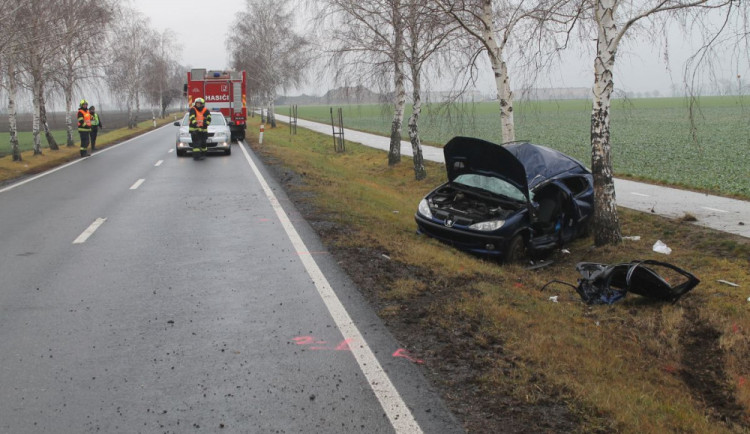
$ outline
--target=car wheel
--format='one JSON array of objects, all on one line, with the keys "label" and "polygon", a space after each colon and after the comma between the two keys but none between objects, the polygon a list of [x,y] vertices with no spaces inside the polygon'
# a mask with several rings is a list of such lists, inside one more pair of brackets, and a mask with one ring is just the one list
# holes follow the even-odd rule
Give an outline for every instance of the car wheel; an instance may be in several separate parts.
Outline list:
[{"label": "car wheel", "polygon": [[184,150],[176,150],[176,154],[178,157],[182,157],[186,155]]},{"label": "car wheel", "polygon": [[514,236],[508,244],[504,256],[504,263],[519,263],[525,258],[526,254],[526,248],[525,241],[522,235],[518,234],[519,235]]},{"label": "car wheel", "polygon": [[225,155],[231,155],[231,147],[225,150]]}]

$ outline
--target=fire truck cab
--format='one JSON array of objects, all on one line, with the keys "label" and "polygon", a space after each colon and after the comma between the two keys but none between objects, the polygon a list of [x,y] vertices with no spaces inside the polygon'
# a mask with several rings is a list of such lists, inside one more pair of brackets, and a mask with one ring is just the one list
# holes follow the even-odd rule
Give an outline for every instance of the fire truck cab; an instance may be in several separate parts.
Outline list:
[{"label": "fire truck cab", "polygon": [[232,140],[245,140],[247,114],[246,101],[246,71],[193,69],[187,72],[187,81],[184,87],[184,92],[190,107],[196,98],[204,98],[206,107],[212,111],[221,111],[229,123],[232,136]]}]

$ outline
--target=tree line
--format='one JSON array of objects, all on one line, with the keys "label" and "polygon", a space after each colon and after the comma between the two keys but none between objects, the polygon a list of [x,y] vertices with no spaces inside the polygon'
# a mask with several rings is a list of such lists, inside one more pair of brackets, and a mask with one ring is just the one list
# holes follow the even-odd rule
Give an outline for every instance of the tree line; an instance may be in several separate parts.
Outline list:
[{"label": "tree line", "polygon": [[[693,92],[703,70],[711,79],[719,51],[730,52],[732,67],[747,66],[748,5],[746,1],[735,0],[320,0],[301,2],[262,0],[247,0],[247,9],[237,20],[241,37],[228,44],[234,67],[248,70],[249,75],[258,79],[254,86],[269,104],[270,116],[276,92],[298,83],[304,76],[304,68],[316,61],[321,62],[326,75],[336,82],[378,87],[392,97],[393,115],[388,165],[401,162],[400,146],[405,104],[410,99],[412,107],[407,129],[412,146],[415,179],[426,177],[419,135],[419,119],[422,105],[421,90],[436,80],[452,83],[455,98],[474,85],[482,68],[489,68],[494,79],[498,106],[498,122],[504,142],[515,141],[514,98],[511,83],[515,74],[533,82],[537,75],[558,69],[561,54],[575,42],[587,46],[591,56],[581,60],[591,65],[591,169],[594,176],[595,204],[592,229],[596,246],[619,243],[621,238],[614,186],[610,133],[610,111],[615,82],[615,67],[618,51],[625,44],[657,46],[668,59],[670,42],[666,29],[675,26],[699,44],[682,72],[684,85],[692,113],[695,100]],[[291,16],[304,3],[312,13],[310,20],[316,31],[305,35],[295,33]]]},{"label": "tree line", "polygon": [[178,62],[180,49],[170,30],[155,30],[143,15],[117,0],[0,0],[0,34],[4,35],[5,41],[0,47],[0,80],[7,95],[7,107],[12,155],[13,161],[21,161],[22,157],[18,144],[16,119],[18,94],[22,91],[31,95],[33,107],[33,121],[32,126],[34,156],[42,153],[42,135],[51,150],[58,150],[59,146],[49,129],[47,122],[47,101],[52,96],[60,98],[65,102],[66,146],[73,146],[77,119],[73,119],[78,102],[77,96],[85,88],[104,86],[127,107],[128,125],[132,129],[138,122],[137,115],[143,102],[157,106],[162,117],[169,105],[181,96],[184,69]]},{"label": "tree line", "polygon": [[[246,0],[245,9],[236,13],[232,31],[226,42],[232,68],[247,71],[249,97],[268,105],[269,122],[275,125],[273,102],[278,92],[306,82],[314,64],[335,82],[354,83],[386,90],[394,107],[388,165],[399,164],[402,125],[407,99],[413,110],[406,124],[412,148],[415,179],[426,178],[419,135],[422,90],[438,80],[451,83],[455,98],[475,85],[480,70],[488,68],[494,78],[498,105],[498,120],[504,142],[515,141],[513,77],[524,76],[527,80],[558,67],[559,56],[575,41],[590,46],[590,58],[581,60],[592,65],[591,168],[594,175],[595,211],[592,225],[596,245],[612,244],[620,241],[611,155],[610,112],[617,52],[624,43],[661,43],[667,57],[669,42],[664,28],[674,25],[701,42],[683,73],[687,94],[699,78],[699,65],[711,65],[721,47],[746,63],[748,3],[740,0],[263,0]],[[104,85],[127,106],[130,128],[135,125],[142,102],[157,105],[162,115],[170,103],[181,97],[184,69],[178,62],[180,48],[170,30],[154,30],[145,16],[116,0],[0,0],[0,29],[7,39],[0,47],[0,73],[7,95],[12,159],[20,162],[16,123],[16,99],[21,89],[32,95],[34,154],[41,153],[42,134],[52,150],[59,148],[46,123],[47,99],[52,95],[65,99],[67,146],[73,146],[73,112],[78,101],[73,96],[85,86]],[[313,32],[299,32],[294,25],[303,10]]]}]

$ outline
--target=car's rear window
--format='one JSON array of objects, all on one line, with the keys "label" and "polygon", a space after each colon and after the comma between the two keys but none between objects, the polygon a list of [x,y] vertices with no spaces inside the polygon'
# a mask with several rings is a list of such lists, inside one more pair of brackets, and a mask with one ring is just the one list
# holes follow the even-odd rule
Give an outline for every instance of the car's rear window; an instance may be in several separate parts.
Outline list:
[{"label": "car's rear window", "polygon": [[520,201],[524,201],[527,199],[520,190],[511,184],[499,178],[477,174],[462,174],[455,178],[454,182],[471,187],[483,189],[494,194]]},{"label": "car's rear window", "polygon": [[212,125],[226,125],[226,121],[224,117],[221,113],[215,113],[211,112],[212,120]]}]

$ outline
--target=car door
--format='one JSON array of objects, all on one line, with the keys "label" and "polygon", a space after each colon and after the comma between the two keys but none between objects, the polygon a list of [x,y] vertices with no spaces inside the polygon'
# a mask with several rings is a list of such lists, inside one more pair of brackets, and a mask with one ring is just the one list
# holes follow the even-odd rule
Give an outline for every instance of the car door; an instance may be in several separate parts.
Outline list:
[{"label": "car door", "polygon": [[557,183],[567,196],[566,212],[569,216],[564,223],[563,228],[563,240],[567,241],[574,238],[580,234],[586,232],[586,228],[593,213],[593,188],[592,181],[589,176],[581,175],[571,175],[558,180]]}]

